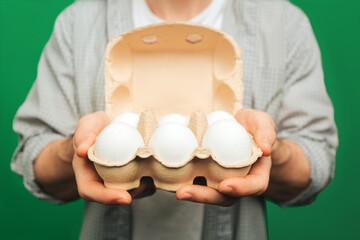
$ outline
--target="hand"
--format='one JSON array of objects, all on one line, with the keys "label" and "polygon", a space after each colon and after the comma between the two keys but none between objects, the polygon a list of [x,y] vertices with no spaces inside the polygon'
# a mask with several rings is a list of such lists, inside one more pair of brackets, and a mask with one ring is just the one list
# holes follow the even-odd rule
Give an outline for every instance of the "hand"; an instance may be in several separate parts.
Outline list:
[{"label": "hand", "polygon": [[153,194],[155,190],[155,188],[152,182],[147,180],[141,181],[140,187],[129,192],[124,190],[108,188],[105,187],[102,180],[96,171],[92,163],[87,157],[88,150],[95,140],[97,135],[110,123],[110,120],[104,112],[97,112],[92,114],[89,114],[81,118],[77,126],[73,139],[75,152],[72,164],[76,179],[77,187],[80,196],[87,201],[93,201],[105,204],[130,204],[133,198],[144,197]]},{"label": "hand", "polygon": [[262,195],[266,190],[268,186],[271,166],[272,165],[270,156],[272,147],[276,141],[275,124],[271,116],[264,112],[249,109],[245,109],[238,112],[235,117],[240,124],[250,133],[254,136],[254,140],[263,152],[263,156],[254,164],[252,166],[247,176],[243,177],[238,177],[226,179],[221,182],[217,190],[205,186],[193,185],[186,185],[180,188],[176,193],[176,197],[180,200],[185,200],[197,202],[206,203],[224,206],[230,206],[236,202],[237,198],[251,195],[255,196]]}]

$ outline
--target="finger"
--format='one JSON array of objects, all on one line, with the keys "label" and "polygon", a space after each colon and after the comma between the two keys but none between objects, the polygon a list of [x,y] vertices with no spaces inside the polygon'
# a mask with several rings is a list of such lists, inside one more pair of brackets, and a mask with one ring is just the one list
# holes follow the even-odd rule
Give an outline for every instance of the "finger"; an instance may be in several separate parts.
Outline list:
[{"label": "finger", "polygon": [[274,128],[271,127],[270,123],[266,124],[260,125],[259,126],[255,131],[254,135],[254,139],[258,146],[262,151],[263,152],[263,156],[268,156],[272,153],[271,152],[272,147],[276,140],[276,134]]},{"label": "finger", "polygon": [[223,206],[230,206],[235,203],[237,199],[220,193],[216,190],[205,186],[195,185],[186,185],[178,189],[176,193],[176,198],[180,200],[185,200],[195,202],[205,203]]},{"label": "finger", "polygon": [[76,148],[76,153],[79,157],[84,158],[88,157],[87,156],[87,152],[88,150],[95,141],[97,135],[91,132],[87,132],[89,133],[83,134],[83,138],[84,138],[79,144]]},{"label": "finger", "polygon": [[153,195],[156,191],[156,188],[153,181],[151,177],[143,177],[140,181],[140,186],[137,188],[130,190],[129,192],[133,199],[146,197],[149,196]]},{"label": "finger", "polygon": [[265,112],[249,109],[243,109],[236,114],[236,118],[239,123],[250,133],[254,136],[254,140],[262,151],[264,156],[269,156],[271,153],[271,149],[276,140],[275,123],[270,115]]},{"label": "finger", "polygon": [[250,171],[248,175],[244,177],[229,178],[221,182],[219,186],[219,192],[235,197],[239,197],[251,195],[260,195],[264,193],[268,187],[270,171],[271,167],[271,161],[270,157],[262,157],[252,166]]},{"label": "finger", "polygon": [[75,155],[73,162],[73,166],[75,174],[78,190],[80,196],[87,201],[92,201],[101,203],[106,204],[131,204],[132,199],[129,193],[125,190],[117,189],[106,188],[97,173],[92,163],[88,160],[84,158],[80,158]]},{"label": "finger", "polygon": [[98,112],[86,115],[79,120],[74,137],[74,146],[76,150],[76,154],[80,157],[84,158],[87,157],[87,152],[90,147],[94,142],[96,140],[96,136],[110,123],[110,120],[104,112]]}]

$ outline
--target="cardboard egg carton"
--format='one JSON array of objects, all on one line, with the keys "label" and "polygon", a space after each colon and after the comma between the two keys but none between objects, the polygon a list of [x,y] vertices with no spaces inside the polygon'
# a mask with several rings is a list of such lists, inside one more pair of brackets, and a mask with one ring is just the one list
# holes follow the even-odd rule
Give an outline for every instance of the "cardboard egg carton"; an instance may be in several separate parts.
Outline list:
[{"label": "cardboard egg carton", "polygon": [[251,135],[249,134],[252,144],[252,155],[249,159],[229,168],[222,163],[220,159],[214,159],[210,149],[201,146],[203,136],[208,126],[206,115],[200,111],[193,112],[190,117],[189,126],[196,138],[199,146],[194,151],[192,156],[186,163],[172,167],[167,166],[161,159],[157,157],[152,148],[148,147],[150,139],[153,133],[158,126],[155,113],[152,111],[141,112],[138,128],[144,140],[145,146],[138,149],[134,159],[125,164],[116,164],[97,158],[94,153],[94,145],[90,148],[88,156],[95,162],[95,167],[99,174],[104,180],[106,187],[120,188],[128,190],[138,187],[141,177],[145,176],[149,176],[153,178],[156,187],[170,191],[175,191],[184,184],[192,184],[195,178],[199,176],[206,178],[208,186],[217,189],[219,183],[226,178],[240,176],[245,176],[249,170],[252,163],[254,163],[261,154],[254,141]]},{"label": "cardboard egg carton", "polygon": [[[247,160],[233,166],[224,166],[220,159],[212,159],[211,150],[201,146],[202,138],[208,126],[206,114],[218,110],[226,111],[233,115],[242,108],[243,91],[241,50],[232,37],[225,33],[197,24],[176,22],[152,25],[132,30],[116,37],[109,42],[106,50],[105,71],[105,94],[106,112],[111,120],[123,112],[134,112],[140,114],[138,129],[144,139],[145,147],[139,148],[133,160],[123,165],[117,165],[97,158],[94,153],[94,145],[88,150],[88,158],[93,161],[97,171],[104,181],[105,186],[127,190],[139,187],[141,177],[149,176],[153,178],[155,187],[170,191],[175,191],[184,184],[192,184],[196,177],[205,177],[208,186],[216,189],[221,181],[229,177],[246,176],[251,166],[262,154],[251,136],[252,148],[252,156]],[[195,150],[191,159],[185,164],[169,167],[162,160],[157,158],[152,149],[147,146],[152,134],[158,126],[157,119],[174,112],[190,118],[189,127],[197,138],[199,146]]]}]

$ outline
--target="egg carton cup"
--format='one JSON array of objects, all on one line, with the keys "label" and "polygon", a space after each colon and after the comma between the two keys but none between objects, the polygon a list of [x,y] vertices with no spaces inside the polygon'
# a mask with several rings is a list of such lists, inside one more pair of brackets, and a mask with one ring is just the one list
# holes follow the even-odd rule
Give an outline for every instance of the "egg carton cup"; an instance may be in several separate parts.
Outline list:
[{"label": "egg carton cup", "polygon": [[[241,50],[231,36],[223,32],[201,25],[191,23],[175,22],[151,25],[133,30],[117,36],[107,44],[105,59],[105,102],[107,115],[112,119],[125,112],[134,112],[140,115],[138,129],[143,138],[145,146],[138,149],[134,158],[125,164],[117,165],[97,158],[94,153],[94,145],[88,150],[88,157],[93,162],[98,173],[104,181],[105,187],[118,188],[126,190],[137,188],[142,177],[152,177],[155,187],[170,191],[175,191],[184,184],[192,184],[196,177],[205,177],[208,186],[217,189],[220,182],[226,178],[246,176],[251,166],[262,154],[250,134],[252,149],[252,156],[247,160],[231,166],[225,166],[221,160],[213,157],[210,149],[201,146],[202,138],[208,126],[206,115],[217,110],[222,110],[234,115],[242,108],[243,95]],[[167,166],[163,160],[158,158],[148,145],[152,134],[158,126],[157,119],[174,112],[181,114],[189,118],[189,127],[197,138],[198,146],[193,153],[192,157],[184,164],[173,166]]]}]

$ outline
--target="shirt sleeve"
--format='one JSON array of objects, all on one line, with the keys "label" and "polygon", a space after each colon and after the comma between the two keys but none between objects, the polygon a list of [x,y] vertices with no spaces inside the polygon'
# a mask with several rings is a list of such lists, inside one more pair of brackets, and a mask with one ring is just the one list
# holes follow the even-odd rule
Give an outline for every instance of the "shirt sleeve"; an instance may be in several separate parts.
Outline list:
[{"label": "shirt sleeve", "polygon": [[18,134],[19,142],[12,159],[11,164],[11,169],[19,175],[23,180],[25,187],[37,198],[51,202],[58,203],[64,202],[45,193],[41,188],[37,182],[34,175],[33,163],[42,149],[54,140],[71,136],[74,132],[79,117],[76,102],[74,96],[74,81],[72,51],[71,45],[72,19],[73,14],[70,7],[60,14],[56,21],[53,33],[41,56],[39,64],[37,77],[25,101],[17,112],[13,122],[13,129]]},{"label": "shirt sleeve", "polygon": [[286,31],[288,35],[286,75],[286,81],[283,91],[283,98],[277,116],[277,138],[284,139],[292,141],[300,145],[309,160],[311,168],[310,184],[300,195],[290,201],[277,203],[283,207],[303,205],[308,204],[315,200],[316,196],[330,183],[334,176],[335,157],[336,149],[338,144],[337,131],[334,121],[334,113],[332,104],[326,92],[319,48],[314,35],[309,20],[297,7],[293,7],[287,12],[288,16],[287,27]]}]

